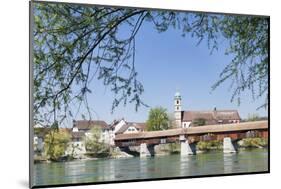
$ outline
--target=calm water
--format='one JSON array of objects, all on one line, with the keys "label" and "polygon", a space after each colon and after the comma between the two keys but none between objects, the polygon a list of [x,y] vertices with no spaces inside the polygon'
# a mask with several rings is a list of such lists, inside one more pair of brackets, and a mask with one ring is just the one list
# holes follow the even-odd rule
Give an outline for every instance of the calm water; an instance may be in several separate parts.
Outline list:
[{"label": "calm water", "polygon": [[268,151],[265,149],[256,149],[254,150],[249,150],[241,151],[237,154],[224,154],[221,152],[212,152],[190,156],[182,157],[179,155],[171,155],[148,158],[141,158],[137,157],[124,159],[89,160],[67,162],[63,163],[35,164],[34,171],[34,179],[35,185],[65,184],[70,183],[80,183],[104,181],[111,181],[137,179],[158,178],[188,176],[205,175],[229,173],[237,173],[267,171],[268,169]]}]

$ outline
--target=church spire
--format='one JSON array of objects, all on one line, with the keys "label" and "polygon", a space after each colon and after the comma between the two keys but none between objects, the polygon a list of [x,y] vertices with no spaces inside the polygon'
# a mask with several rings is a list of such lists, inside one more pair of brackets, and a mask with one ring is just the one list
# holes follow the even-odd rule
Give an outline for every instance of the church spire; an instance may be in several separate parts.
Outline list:
[{"label": "church spire", "polygon": [[179,91],[178,90],[175,94],[174,99],[174,114],[176,126],[179,127],[177,128],[181,127],[182,118],[181,107],[181,95]]}]

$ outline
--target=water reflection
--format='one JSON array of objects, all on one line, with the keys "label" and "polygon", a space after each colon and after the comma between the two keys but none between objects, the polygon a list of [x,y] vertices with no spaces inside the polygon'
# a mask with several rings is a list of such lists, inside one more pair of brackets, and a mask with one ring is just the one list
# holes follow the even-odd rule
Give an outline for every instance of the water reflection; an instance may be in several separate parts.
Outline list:
[{"label": "water reflection", "polygon": [[147,163],[148,165],[148,159],[146,158],[140,158],[139,162],[139,166],[140,172],[139,178],[142,178],[144,174],[145,175],[146,175],[148,171],[147,167],[148,169]]},{"label": "water reflection", "polygon": [[36,185],[75,183],[106,181],[128,180],[135,179],[159,178],[185,176],[207,175],[229,173],[250,172],[267,171],[268,159],[268,151],[265,149],[258,149],[254,150],[242,151],[236,154],[224,154],[221,152],[211,152],[188,156],[172,155],[143,158],[135,157],[136,158],[118,159],[88,160],[89,161],[77,161],[62,163],[56,163],[36,164],[34,167],[34,180]]},{"label": "water reflection", "polygon": [[66,178],[71,183],[75,183],[79,182],[79,180],[85,175],[83,175],[86,170],[85,165],[85,161],[75,161],[71,162],[68,162],[64,163],[64,170],[65,174],[64,174]]},{"label": "water reflection", "polygon": [[223,167],[224,169],[224,173],[232,173],[233,171],[233,164],[236,158],[234,158],[238,156],[237,155],[236,153],[225,153],[227,154],[223,154],[223,161],[224,167]]},{"label": "water reflection", "polygon": [[181,165],[179,169],[180,171],[180,176],[190,175],[188,174],[190,174],[190,170],[191,170],[189,165],[191,164],[191,156],[187,155],[188,156],[180,156],[180,165]]},{"label": "water reflection", "polygon": [[105,180],[114,180],[115,178],[115,162],[113,161],[108,161],[110,162],[106,165],[108,165],[106,169],[107,169],[106,173],[105,176],[106,174]]}]

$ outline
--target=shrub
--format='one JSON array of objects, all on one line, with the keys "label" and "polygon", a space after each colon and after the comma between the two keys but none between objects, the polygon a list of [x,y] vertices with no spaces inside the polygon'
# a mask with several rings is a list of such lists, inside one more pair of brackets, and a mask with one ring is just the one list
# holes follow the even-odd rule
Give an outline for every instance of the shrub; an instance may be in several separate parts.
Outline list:
[{"label": "shrub", "polygon": [[45,138],[45,153],[48,159],[55,161],[59,160],[64,154],[65,156],[65,151],[70,140],[70,135],[66,131],[52,130],[50,131],[49,131]]},{"label": "shrub", "polygon": [[218,141],[219,140],[216,140],[212,141],[201,141],[197,143],[197,148],[200,150],[207,150],[216,149],[220,149],[222,146],[222,142]]},{"label": "shrub", "polygon": [[246,138],[244,139],[243,139],[240,146],[243,147],[249,148],[258,147],[264,147],[268,145],[268,143],[267,139],[259,138]]}]

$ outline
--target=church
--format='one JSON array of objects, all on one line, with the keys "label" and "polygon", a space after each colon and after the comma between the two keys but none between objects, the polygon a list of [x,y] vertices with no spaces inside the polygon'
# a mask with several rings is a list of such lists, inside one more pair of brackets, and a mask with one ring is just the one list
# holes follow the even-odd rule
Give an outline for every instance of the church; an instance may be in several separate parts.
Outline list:
[{"label": "church", "polygon": [[213,110],[195,111],[183,111],[181,107],[181,102],[182,100],[180,92],[176,92],[174,98],[174,124],[176,128],[186,128],[190,127],[206,125],[225,124],[236,123],[240,123],[241,119],[237,110],[217,110],[215,107]]}]

